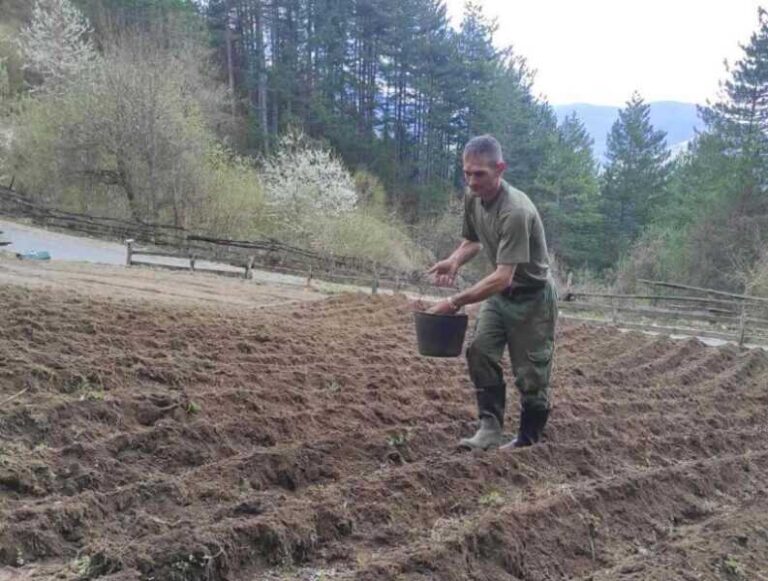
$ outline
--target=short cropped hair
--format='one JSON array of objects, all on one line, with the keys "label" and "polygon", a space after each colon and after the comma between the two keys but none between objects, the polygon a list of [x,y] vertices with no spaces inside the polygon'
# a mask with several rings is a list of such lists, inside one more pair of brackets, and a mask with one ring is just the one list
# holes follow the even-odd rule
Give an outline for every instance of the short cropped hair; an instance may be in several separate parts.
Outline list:
[{"label": "short cropped hair", "polygon": [[473,138],[464,146],[463,157],[482,157],[486,159],[492,164],[503,162],[503,158],[501,146],[497,139],[487,133]]}]

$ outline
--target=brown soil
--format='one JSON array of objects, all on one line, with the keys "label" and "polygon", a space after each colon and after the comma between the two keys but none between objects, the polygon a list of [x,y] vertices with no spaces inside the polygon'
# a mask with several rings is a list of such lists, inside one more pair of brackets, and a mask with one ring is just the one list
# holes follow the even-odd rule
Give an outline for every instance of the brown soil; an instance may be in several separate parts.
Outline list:
[{"label": "brown soil", "polygon": [[204,272],[189,273],[142,267],[128,268],[108,265],[59,261],[43,262],[18,260],[11,253],[0,251],[0,284],[22,285],[28,288],[55,290],[76,289],[79,294],[88,296],[150,301],[156,303],[210,306],[224,305],[248,307],[260,305],[323,299],[324,294],[292,284],[278,284],[232,278]]},{"label": "brown soil", "polygon": [[[419,358],[406,298],[345,295],[318,302],[255,309],[114,299],[62,290],[0,285],[3,319],[0,328],[0,579],[202,580],[353,579],[463,580],[768,579],[768,357],[763,351],[708,347],[695,340],[677,341],[582,324],[563,324],[559,332],[555,390],[557,401],[545,444],[512,453],[461,453],[454,443],[474,429],[472,395],[463,361]],[[513,404],[507,415],[511,430],[517,410]]]}]

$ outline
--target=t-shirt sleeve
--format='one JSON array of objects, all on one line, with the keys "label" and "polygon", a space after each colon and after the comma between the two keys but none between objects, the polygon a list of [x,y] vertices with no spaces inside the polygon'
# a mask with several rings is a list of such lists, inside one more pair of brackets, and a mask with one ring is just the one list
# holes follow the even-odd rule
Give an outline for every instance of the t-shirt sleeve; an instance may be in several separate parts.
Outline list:
[{"label": "t-shirt sleeve", "polygon": [[497,254],[496,263],[506,265],[530,263],[530,221],[528,212],[510,212],[501,216],[500,223],[501,234]]},{"label": "t-shirt sleeve", "polygon": [[472,195],[468,194],[466,196],[464,207],[464,214],[462,230],[462,235],[464,239],[474,242],[478,242],[479,240],[474,223],[474,216],[472,210],[472,204],[474,199]]}]

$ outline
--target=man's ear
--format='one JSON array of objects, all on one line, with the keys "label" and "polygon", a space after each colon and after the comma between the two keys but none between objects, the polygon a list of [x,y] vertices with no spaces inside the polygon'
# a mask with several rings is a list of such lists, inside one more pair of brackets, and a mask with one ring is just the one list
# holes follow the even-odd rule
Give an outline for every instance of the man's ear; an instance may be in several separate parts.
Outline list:
[{"label": "man's ear", "polygon": [[503,161],[497,162],[496,169],[499,175],[503,174],[506,169],[508,168],[508,164]]}]

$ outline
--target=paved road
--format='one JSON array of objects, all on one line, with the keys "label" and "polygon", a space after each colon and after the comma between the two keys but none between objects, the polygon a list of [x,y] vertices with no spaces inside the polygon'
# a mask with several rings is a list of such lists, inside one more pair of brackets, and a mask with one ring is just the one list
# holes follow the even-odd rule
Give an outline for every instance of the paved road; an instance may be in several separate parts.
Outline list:
[{"label": "paved road", "polygon": [[5,220],[0,220],[0,239],[9,240],[12,244],[2,248],[15,253],[45,250],[49,252],[53,260],[61,260],[113,264],[125,264],[126,252],[124,245],[115,243],[54,232]]},{"label": "paved road", "polygon": [[[69,261],[119,265],[124,265],[126,260],[126,249],[123,244],[97,239],[51,231],[0,218],[0,240],[10,240],[13,244],[6,246],[0,246],[0,250],[16,253],[25,253],[33,251],[48,251],[53,261]],[[305,285],[305,277],[253,270],[253,279],[261,283],[271,283],[283,285]],[[187,260],[168,257],[139,256],[141,262],[181,266],[190,266]],[[207,269],[215,271],[243,271],[230,265],[197,260],[196,265],[197,269]],[[344,289],[349,290],[358,290],[354,287],[322,283],[326,290]]]},{"label": "paved road", "polygon": [[[53,231],[6,220],[0,220],[0,239],[8,240],[12,244],[2,247],[5,251],[23,254],[35,251],[48,251],[52,260],[84,262],[117,265],[124,265],[126,260],[126,249],[123,244]],[[168,257],[140,256],[139,259],[144,262],[182,266],[190,266],[187,260]],[[226,264],[198,261],[195,265],[202,269],[237,271],[243,270]]]}]

